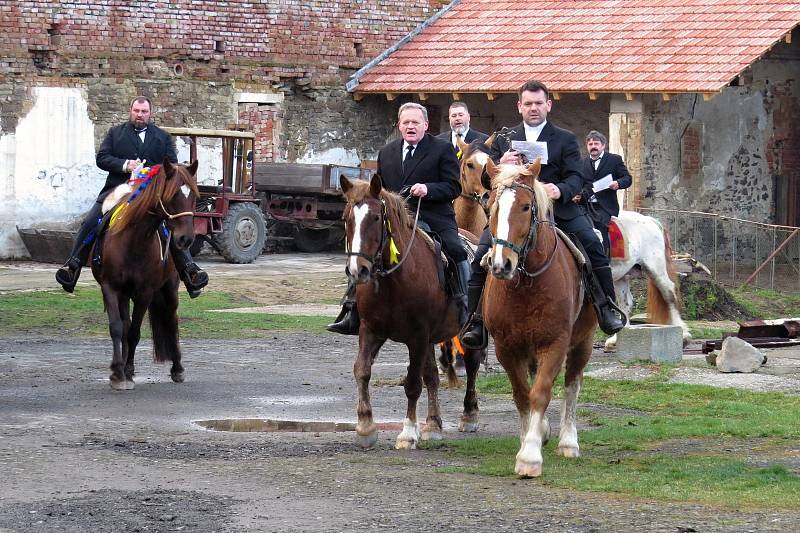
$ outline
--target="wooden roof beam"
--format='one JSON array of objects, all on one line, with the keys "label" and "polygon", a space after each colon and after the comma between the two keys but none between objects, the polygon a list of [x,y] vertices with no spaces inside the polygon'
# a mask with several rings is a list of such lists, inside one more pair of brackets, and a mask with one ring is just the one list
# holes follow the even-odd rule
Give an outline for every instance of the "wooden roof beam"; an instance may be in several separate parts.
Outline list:
[{"label": "wooden roof beam", "polygon": [[559,92],[551,92],[552,99],[555,100],[560,100],[561,98],[561,96]]},{"label": "wooden roof beam", "polygon": [[457,101],[461,100],[461,96],[460,93],[454,92],[453,91],[452,96],[453,101]]},{"label": "wooden roof beam", "polygon": [[352,94],[355,102],[361,101],[363,99],[364,95],[363,93],[356,92]]},{"label": "wooden roof beam", "polygon": [[593,101],[597,100],[598,97],[596,93],[592,92],[589,92],[588,95],[590,100]]},{"label": "wooden roof beam", "polygon": [[425,101],[428,99],[428,95],[427,94],[423,92],[419,92],[418,95],[419,100],[421,101]]},{"label": "wooden roof beam", "polygon": [[496,95],[493,93],[489,93],[491,92],[487,93],[486,94],[487,100],[489,101],[493,101],[496,99]]},{"label": "wooden roof beam", "polygon": [[784,42],[787,44],[791,44],[792,39],[791,35],[791,31],[787,33],[786,33],[784,37]]},{"label": "wooden roof beam", "polygon": [[386,94],[385,92],[385,96],[387,100],[387,101],[391,101],[395,100],[397,95],[395,93],[387,92]]},{"label": "wooden roof beam", "polygon": [[665,101],[670,101],[672,95],[669,93],[663,92],[662,94],[661,92],[662,100]]}]

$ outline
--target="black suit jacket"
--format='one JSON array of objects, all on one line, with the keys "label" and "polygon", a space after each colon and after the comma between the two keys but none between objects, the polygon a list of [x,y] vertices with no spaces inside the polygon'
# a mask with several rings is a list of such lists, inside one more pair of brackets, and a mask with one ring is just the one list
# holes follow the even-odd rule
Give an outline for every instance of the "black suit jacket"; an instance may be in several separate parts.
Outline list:
[{"label": "black suit jacket", "polygon": [[[544,183],[553,183],[560,189],[561,195],[559,199],[554,201],[554,214],[556,218],[567,220],[575,218],[585,213],[584,207],[572,202],[572,198],[581,191],[588,180],[584,175],[580,152],[575,135],[570,131],[554,126],[549,120],[539,135],[538,142],[547,142],[548,156],[548,163],[542,166],[538,180]],[[513,128],[505,128],[497,134],[491,148],[491,157],[497,163],[504,153],[510,149],[512,140],[526,140],[524,124],[521,123]]]},{"label": "black suit jacket", "polygon": [[[618,181],[620,189],[625,189],[630,187],[632,183],[632,178],[621,156],[605,151],[596,170],[595,170],[590,157],[585,157],[583,170],[586,177],[592,182],[602,178],[610,173],[613,180]],[[600,207],[610,216],[617,216],[619,213],[619,205],[616,191],[607,189],[594,194],[597,201],[595,205]]]},{"label": "black suit jacket", "polygon": [[[488,135],[479,131],[469,128],[466,135],[463,139],[465,143],[469,144],[475,140],[484,141],[488,138]],[[457,152],[458,150],[452,144],[452,130],[447,130],[435,136],[438,138],[443,140],[452,146]]]},{"label": "black suit jacket", "polygon": [[[423,182],[427,187],[428,192],[421,202],[420,218],[429,224],[434,231],[439,231],[445,228],[457,228],[452,201],[461,193],[459,164],[451,144],[426,133],[415,149],[413,158],[406,163],[405,174],[402,162],[403,138],[398,139],[389,143],[380,150],[377,161],[377,173],[381,176],[384,188],[397,193],[404,187]],[[415,206],[416,202],[411,200],[410,205]]]},{"label": "black suit jacket", "polygon": [[177,162],[174,141],[171,135],[150,123],[147,128],[143,144],[130,121],[110,128],[99,148],[96,157],[96,163],[99,168],[109,172],[106,182],[98,197],[103,196],[110,190],[127,181],[130,175],[122,170],[126,160],[134,160],[138,158],[146,162],[146,166],[161,164],[166,156],[172,162]]}]

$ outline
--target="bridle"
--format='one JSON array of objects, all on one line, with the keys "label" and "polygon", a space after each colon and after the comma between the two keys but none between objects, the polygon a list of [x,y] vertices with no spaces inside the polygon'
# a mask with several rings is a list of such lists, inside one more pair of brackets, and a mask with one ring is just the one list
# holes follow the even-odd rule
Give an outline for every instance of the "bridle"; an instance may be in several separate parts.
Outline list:
[{"label": "bridle", "polygon": [[[538,226],[546,224],[553,225],[553,222],[549,220],[539,220],[535,200],[531,206],[532,211],[529,231],[521,246],[506,240],[498,238],[492,235],[492,245],[498,245],[507,247],[518,255],[517,270],[526,277],[532,278],[541,274],[549,268],[555,256],[559,243],[559,237],[555,235],[555,243],[552,251],[542,266],[533,272],[529,272],[525,269],[524,264],[532,246],[535,244],[538,234]],[[497,193],[497,198],[501,195],[504,189],[508,188],[515,189],[524,189],[530,192],[536,198],[534,188],[522,183],[515,182],[510,185],[500,187]]]},{"label": "bridle", "polygon": [[[391,241],[393,237],[391,227],[387,213],[387,208],[384,199],[379,199],[381,206],[381,223],[382,227],[381,238],[375,254],[370,256],[362,252],[352,252],[350,249],[350,241],[345,238],[346,249],[345,254],[348,258],[354,256],[364,258],[370,265],[370,275],[375,276],[382,277],[390,274],[397,270],[409,256],[416,235],[420,209],[421,206],[418,206],[412,231],[412,235],[406,248],[406,252],[397,264],[388,269],[384,268],[383,251],[387,243]],[[347,223],[345,220],[345,234],[347,234]]]}]

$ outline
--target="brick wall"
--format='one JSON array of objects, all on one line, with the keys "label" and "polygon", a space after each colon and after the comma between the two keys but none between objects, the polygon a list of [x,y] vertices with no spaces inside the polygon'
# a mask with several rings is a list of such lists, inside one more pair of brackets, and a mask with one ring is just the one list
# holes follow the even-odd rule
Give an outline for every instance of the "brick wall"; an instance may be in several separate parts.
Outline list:
[{"label": "brick wall", "polygon": [[[293,153],[285,127],[273,130],[276,120],[286,119],[280,108],[239,110],[235,98],[236,91],[284,92],[287,106],[302,115],[291,119],[312,132],[300,142],[313,142],[315,132],[343,119],[335,114],[352,105],[349,95],[340,90],[351,74],[445,5],[441,0],[363,0],[346,2],[326,0],[276,0],[264,2],[182,0],[137,2],[23,0],[5,3],[0,15],[0,130],[13,133],[18,120],[31,108],[31,86],[74,86],[86,90],[98,142],[108,127],[125,119],[130,98],[141,93],[154,99],[158,123],[200,127],[224,127],[239,117],[246,120],[262,133],[287,144],[276,146],[259,145],[259,157]],[[338,92],[335,97],[349,99],[345,104],[329,104],[331,90]],[[374,121],[384,121],[392,106],[384,105]],[[317,126],[321,114],[328,116]],[[261,116],[264,124],[254,121]]]}]

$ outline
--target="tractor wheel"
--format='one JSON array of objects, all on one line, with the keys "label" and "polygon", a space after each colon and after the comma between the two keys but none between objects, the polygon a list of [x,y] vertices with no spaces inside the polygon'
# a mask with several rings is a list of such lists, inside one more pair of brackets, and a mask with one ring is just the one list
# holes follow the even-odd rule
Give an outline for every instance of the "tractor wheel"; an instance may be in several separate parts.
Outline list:
[{"label": "tractor wheel", "polygon": [[221,254],[229,263],[251,263],[262,253],[266,238],[266,223],[263,213],[257,205],[249,202],[231,204],[227,215],[222,222],[222,232],[213,236],[213,240]]}]

